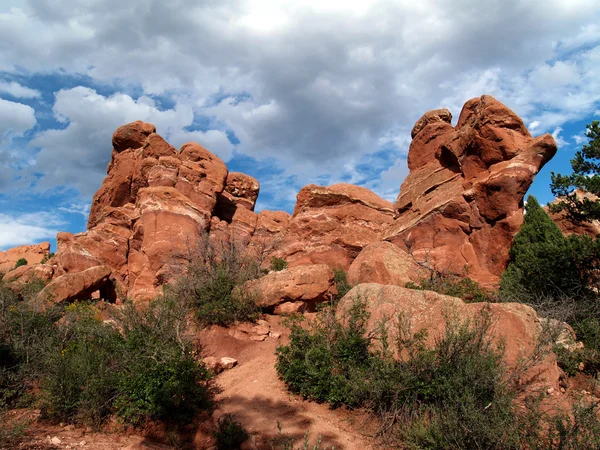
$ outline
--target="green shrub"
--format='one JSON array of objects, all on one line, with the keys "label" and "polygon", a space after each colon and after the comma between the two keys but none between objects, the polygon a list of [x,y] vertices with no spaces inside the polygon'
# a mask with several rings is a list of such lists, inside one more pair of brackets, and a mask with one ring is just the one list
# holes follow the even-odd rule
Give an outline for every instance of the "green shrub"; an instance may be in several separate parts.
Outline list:
[{"label": "green shrub", "polygon": [[44,255],[41,261],[41,264],[46,264],[49,260],[55,256],[55,253],[53,252],[49,252],[49,253]]},{"label": "green shrub", "polygon": [[419,283],[408,282],[406,286],[407,288],[432,291],[459,298],[468,303],[483,302],[493,302],[497,301],[494,293],[479,286],[479,284],[470,278],[466,277],[462,277],[458,275],[436,271],[432,271],[430,278],[422,278]]},{"label": "green shrub", "polygon": [[30,303],[7,295],[0,284],[0,401],[7,407],[14,406],[34,385],[40,387],[39,406],[44,416],[54,421],[83,423],[99,427],[109,415],[117,414],[125,423],[136,425],[148,419],[175,423],[189,421],[197,411],[211,407],[212,391],[209,374],[204,364],[198,361],[197,350],[186,336],[185,326],[187,310],[167,299],[158,299],[145,308],[135,308],[128,303],[121,311],[115,311],[113,320],[104,322],[99,310],[88,304],[76,303],[59,310],[36,311]]},{"label": "green shrub", "polygon": [[272,271],[280,271],[284,270],[288,268],[288,263],[282,258],[273,256],[271,260],[271,264],[270,269]]},{"label": "green shrub", "polygon": [[240,288],[246,281],[257,278],[262,274],[258,263],[243,256],[241,250],[234,244],[217,248],[206,238],[196,252],[186,274],[175,283],[166,287],[166,295],[175,301],[188,304],[195,312],[198,320],[203,324],[218,324],[226,327],[237,321],[254,321],[258,316],[259,311],[252,293]]},{"label": "green shrub", "polygon": [[218,421],[216,431],[213,433],[217,441],[217,449],[222,450],[239,450],[242,444],[250,437],[241,424],[233,418],[232,414],[224,414]]},{"label": "green shrub", "polygon": [[[387,445],[415,448],[448,449],[502,448],[517,449],[533,445],[540,438],[542,414],[537,407],[537,397],[527,398],[527,408],[521,409],[517,404],[518,387],[512,383],[514,376],[506,371],[503,364],[503,347],[492,343],[488,333],[493,322],[486,309],[473,319],[461,319],[451,314],[447,314],[445,332],[436,339],[433,346],[426,345],[427,335],[423,330],[413,333],[407,318],[397,317],[391,323],[381,324],[379,333],[365,335],[368,316],[363,303],[358,300],[344,318],[337,319],[331,310],[323,312],[316,322],[309,326],[293,319],[290,324],[291,332],[289,345],[278,347],[276,367],[278,374],[291,391],[310,399],[326,402],[333,407],[343,405],[366,408],[379,417],[382,425],[380,435]],[[399,360],[393,357],[387,331],[388,326],[395,327],[396,349],[403,357]]]},{"label": "green shrub", "polygon": [[585,236],[574,236],[564,237],[559,229],[533,196],[528,196],[524,224],[515,238],[510,251],[510,260],[508,268],[502,276],[501,289],[503,297],[511,301],[535,302],[537,298],[555,299],[565,296],[583,299],[593,295],[592,288],[597,287],[600,280],[598,273],[600,261],[600,242]]},{"label": "green shrub", "polygon": [[24,258],[20,258],[16,263],[14,267],[15,269],[21,266],[24,266],[28,264],[27,260]]},{"label": "green shrub", "polygon": [[347,273],[342,269],[333,269],[334,275],[334,279],[336,286],[338,292],[333,302],[334,305],[338,303],[340,299],[341,299],[353,288],[350,284],[347,279]]},{"label": "green shrub", "polygon": [[127,422],[136,424],[147,418],[180,422],[190,421],[197,411],[210,408],[212,391],[208,382],[211,378],[205,365],[197,360],[196,351],[184,337],[186,318],[186,311],[171,300],[163,300],[152,302],[147,310],[140,310],[131,305],[127,306],[119,319],[124,337],[124,341],[121,350],[122,367],[119,374],[118,387],[119,389],[115,404],[117,414]]},{"label": "green shrub", "polygon": [[98,313],[93,307],[83,304],[73,304],[68,307],[64,318],[57,323],[52,345],[42,357],[43,376],[41,384],[43,391],[41,410],[44,416],[57,421],[77,422],[98,426],[112,413],[113,401],[118,392],[118,385],[121,368],[119,359],[123,342],[121,334],[111,325],[103,323]]}]

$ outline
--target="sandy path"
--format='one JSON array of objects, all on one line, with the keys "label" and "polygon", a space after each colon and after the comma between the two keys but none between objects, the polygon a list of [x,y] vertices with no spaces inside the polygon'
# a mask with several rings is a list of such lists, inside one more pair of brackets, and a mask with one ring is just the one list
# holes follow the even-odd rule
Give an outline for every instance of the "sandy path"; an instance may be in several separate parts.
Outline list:
[{"label": "sandy path", "polygon": [[271,325],[271,331],[282,333],[282,338],[276,339],[270,337],[261,342],[231,337],[229,331],[218,328],[213,328],[202,333],[201,338],[207,355],[219,357],[228,356],[238,360],[239,365],[219,375],[216,381],[223,391],[218,395],[219,406],[214,417],[227,413],[232,413],[251,435],[247,448],[270,449],[270,440],[277,435],[277,421],[281,424],[284,433],[294,437],[299,444],[308,430],[312,443],[321,435],[323,447],[350,450],[371,448],[368,438],[357,432],[348,414],[342,411],[329,409],[327,405],[306,401],[297,396],[288,393],[283,383],[278,379],[275,368],[275,348],[287,339],[287,330],[279,324],[279,318],[273,316],[266,319]]}]

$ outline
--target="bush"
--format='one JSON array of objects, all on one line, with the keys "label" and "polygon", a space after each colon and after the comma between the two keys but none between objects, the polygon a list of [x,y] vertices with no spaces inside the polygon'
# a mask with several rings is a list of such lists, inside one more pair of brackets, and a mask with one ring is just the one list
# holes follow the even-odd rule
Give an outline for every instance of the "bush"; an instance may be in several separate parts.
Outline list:
[{"label": "bush", "polygon": [[224,414],[218,421],[216,431],[213,433],[217,441],[217,448],[220,450],[236,450],[240,449],[241,445],[247,440],[249,436],[240,423],[235,420],[231,414]]},{"label": "bush", "polygon": [[257,278],[262,275],[258,263],[243,256],[240,250],[234,243],[218,247],[205,237],[196,251],[186,274],[175,283],[166,287],[166,296],[177,302],[188,304],[195,312],[198,320],[203,324],[215,324],[227,326],[237,321],[254,321],[258,316],[259,310],[251,293],[240,288],[246,281]]},{"label": "bush", "polygon": [[21,266],[24,266],[28,264],[27,260],[24,258],[20,258],[16,263],[14,267],[15,269]]},{"label": "bush", "polygon": [[152,303],[147,310],[140,310],[131,305],[127,306],[119,319],[124,337],[122,352],[122,367],[120,371],[118,384],[119,390],[115,403],[117,414],[127,422],[137,424],[147,418],[179,422],[189,421],[200,410],[208,409],[211,405],[212,390],[208,382],[211,378],[205,365],[197,360],[198,351],[184,337],[186,318],[186,311],[172,301],[163,299]]},{"label": "bush", "polygon": [[385,323],[377,335],[365,336],[367,316],[363,302],[358,301],[347,316],[338,321],[331,311],[324,311],[316,322],[308,326],[297,320],[290,322],[291,333],[289,345],[277,348],[276,370],[291,391],[310,399],[326,402],[334,407],[343,405],[366,408],[381,420],[380,436],[389,444],[412,448],[452,449],[491,448],[532,448],[540,434],[542,414],[537,407],[535,396],[526,400],[528,407],[523,410],[517,404],[518,387],[511,382],[516,377],[506,371],[503,364],[503,346],[492,344],[488,332],[493,323],[487,310],[471,320],[458,318],[450,314],[446,318],[445,333],[436,340],[433,346],[426,346],[427,335],[424,331],[412,332],[408,321],[400,316],[395,319],[396,347],[403,357],[399,360],[393,357]]},{"label": "bush", "polygon": [[408,282],[406,286],[407,288],[432,291],[459,298],[468,303],[483,302],[497,302],[495,294],[487,290],[480,287],[479,284],[470,278],[461,276],[454,274],[436,271],[432,271],[430,277],[421,279],[419,283]]},{"label": "bush", "polygon": [[347,279],[347,273],[342,269],[333,269],[334,275],[334,279],[336,286],[338,292],[333,302],[334,305],[338,303],[340,299],[341,299],[353,288],[350,284]]},{"label": "bush", "polygon": [[270,270],[273,271],[281,271],[287,269],[288,265],[287,260],[286,262],[283,258],[277,257],[272,257],[271,262]]},{"label": "bush", "polygon": [[510,263],[501,280],[501,292],[504,298],[511,300],[531,302],[541,298],[577,297],[582,299],[593,295],[592,289],[599,284],[600,242],[585,236],[570,236],[565,238],[558,227],[541,207],[533,196],[528,196],[524,224],[515,238],[510,251]]},{"label": "bush", "polygon": [[83,423],[98,427],[109,415],[117,414],[125,423],[137,425],[147,419],[176,423],[190,420],[196,412],[211,407],[212,388],[209,383],[210,376],[204,364],[198,361],[197,352],[185,335],[185,318],[187,311],[177,304],[165,299],[158,299],[142,310],[129,304],[115,314],[114,319],[104,322],[100,311],[89,304],[77,303],[67,306],[64,311],[50,310],[43,312],[36,311],[30,304],[15,297],[7,297],[0,287],[0,319],[0,400],[8,407],[14,406],[33,385],[40,387],[39,406],[44,417],[55,421]]}]

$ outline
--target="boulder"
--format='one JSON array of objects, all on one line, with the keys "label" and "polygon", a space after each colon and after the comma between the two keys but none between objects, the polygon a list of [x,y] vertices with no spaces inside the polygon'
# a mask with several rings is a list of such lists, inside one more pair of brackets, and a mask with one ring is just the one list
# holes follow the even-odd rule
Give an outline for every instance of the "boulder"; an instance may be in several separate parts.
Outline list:
[{"label": "boulder", "polygon": [[41,262],[45,258],[47,258],[50,252],[50,242],[44,242],[38,244],[13,247],[5,251],[0,251],[0,273],[5,273],[15,268],[16,262],[23,258],[26,260],[28,265],[37,264]]},{"label": "boulder", "polygon": [[282,312],[293,312],[280,305],[294,304],[294,311],[303,310],[314,310],[317,303],[330,301],[337,293],[333,272],[327,265],[321,264],[319,265],[303,265],[276,272],[272,272],[259,279],[246,282],[242,289],[246,292],[253,293],[256,297],[256,303],[261,307],[271,311]]},{"label": "boulder", "polygon": [[368,245],[361,251],[353,262],[348,270],[347,275],[348,282],[352,285],[356,285],[362,283],[373,283],[399,285],[403,287],[409,282],[418,282],[429,274],[426,270],[417,264],[417,262],[405,251],[390,242],[384,241]]},{"label": "boulder", "polygon": [[555,140],[548,134],[533,138],[517,115],[492,97],[484,96],[467,101],[455,127],[451,126],[449,112],[441,110],[426,113],[415,126],[408,156],[409,174],[402,185],[395,206],[395,221],[382,233],[382,238],[411,251],[419,261],[428,263],[438,270],[468,275],[476,281],[486,286],[495,286],[507,265],[509,248],[523,221],[523,197],[539,170],[557,151]]},{"label": "boulder", "polygon": [[216,215],[223,220],[230,222],[238,206],[254,212],[255,203],[258,197],[260,186],[256,179],[248,175],[238,172],[229,172],[225,184],[224,190],[219,195],[217,199],[217,206],[215,212]]},{"label": "boulder", "polygon": [[[369,317],[366,332],[376,332],[382,320],[387,321],[389,338],[392,348],[399,357],[394,344],[397,334],[396,317],[401,316],[408,320],[412,332],[427,330],[427,345],[433,345],[437,339],[444,335],[447,317],[463,320],[474,317],[484,309],[488,309],[492,322],[489,332],[493,342],[505,344],[505,361],[508,367],[515,368],[518,363],[531,357],[536,349],[542,326],[534,309],[526,305],[518,303],[475,303],[467,304],[460,299],[428,291],[412,290],[398,286],[369,283],[356,286],[339,302],[336,314],[341,318],[345,317],[350,307],[357,301],[365,302]],[[522,382],[535,382],[534,386],[559,389],[559,381],[562,371],[558,368],[555,353],[550,353],[525,372],[521,377]]]},{"label": "boulder", "polygon": [[332,267],[347,269],[352,261],[365,246],[381,239],[382,232],[393,224],[393,204],[383,199],[365,188],[343,183],[326,187],[310,185],[303,187],[298,195],[294,212],[287,226],[280,236],[280,246],[275,255],[284,258],[291,266],[305,264],[327,264]]},{"label": "boulder", "polygon": [[37,264],[31,265],[21,266],[6,273],[2,279],[6,283],[10,283],[14,285],[20,285],[31,282],[36,280],[40,280],[44,282],[48,282],[52,279],[55,270],[54,266],[45,264]]},{"label": "boulder", "polygon": [[110,301],[115,301],[114,286],[110,280],[111,270],[109,266],[97,266],[75,273],[70,273],[57,277],[42,290],[38,293],[37,298],[42,301],[50,304],[54,304],[64,302],[71,302],[77,300],[88,299],[94,292],[100,291],[100,297]]}]

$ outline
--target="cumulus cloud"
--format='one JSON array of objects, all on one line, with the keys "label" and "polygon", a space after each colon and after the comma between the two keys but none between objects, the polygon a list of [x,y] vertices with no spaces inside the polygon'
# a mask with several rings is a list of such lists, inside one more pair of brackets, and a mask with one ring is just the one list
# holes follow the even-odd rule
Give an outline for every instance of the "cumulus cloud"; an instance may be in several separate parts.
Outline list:
[{"label": "cumulus cloud", "polygon": [[0,80],[0,93],[5,93],[10,95],[16,98],[23,98],[27,99],[38,98],[41,96],[40,92],[22,85],[16,82],[8,82]]},{"label": "cumulus cloud", "polygon": [[8,214],[0,213],[0,249],[4,250],[15,246],[28,244],[46,239],[50,239],[54,238],[59,230],[60,226],[64,225],[64,221],[49,213],[45,212],[37,212],[39,213],[15,214]]},{"label": "cumulus cloud", "polygon": [[[125,94],[106,96],[81,88],[58,92],[53,113],[67,125],[65,129],[42,132],[33,143],[41,148],[35,169],[45,173],[39,188],[70,182],[87,195],[97,188],[107,160],[110,133],[123,122],[137,119],[150,120],[177,145],[186,140],[199,140],[228,160],[234,150],[224,131],[232,132],[239,141],[235,151],[261,160],[274,160],[300,183],[327,173],[334,179],[353,175],[357,168],[347,164],[391,146],[402,159],[411,128],[421,114],[435,107],[449,107],[456,117],[466,99],[486,93],[494,95],[522,116],[538,132],[550,132],[599,108],[600,84],[597,75],[600,65],[600,13],[596,0],[547,0],[492,2],[426,0],[418,2],[313,0],[309,1],[274,0],[262,2],[239,0],[196,2],[190,0],[158,1],[78,0],[63,5],[40,1],[4,3],[0,10],[0,70],[60,71],[83,74],[98,82],[140,86],[145,97],[135,100]],[[147,97],[155,94],[169,96],[176,106],[162,111]],[[209,123],[208,130],[190,131],[188,127],[199,116]],[[399,166],[388,173],[402,176],[406,171]]]},{"label": "cumulus cloud", "polygon": [[34,111],[30,106],[19,103],[6,100],[0,98],[0,144],[15,136],[22,136],[25,131],[29,130],[35,126],[36,122]]},{"label": "cumulus cloud", "polygon": [[64,123],[66,127],[59,129],[50,129],[40,132],[30,143],[30,147],[41,148],[29,172],[42,174],[35,187],[42,190],[62,185],[74,186],[84,196],[89,198],[98,188],[106,172],[106,167],[111,155],[111,135],[118,126],[136,120],[141,120],[155,124],[157,131],[176,145],[189,140],[194,140],[208,147],[227,161],[231,155],[232,147],[223,131],[211,130],[203,133],[183,130],[193,123],[194,115],[191,107],[177,104],[172,109],[160,110],[149,97],[141,97],[136,100],[126,94],[117,94],[110,96],[104,96],[89,88],[77,87],[72,89],[62,90],[57,93],[53,109],[54,115],[58,121]]}]

